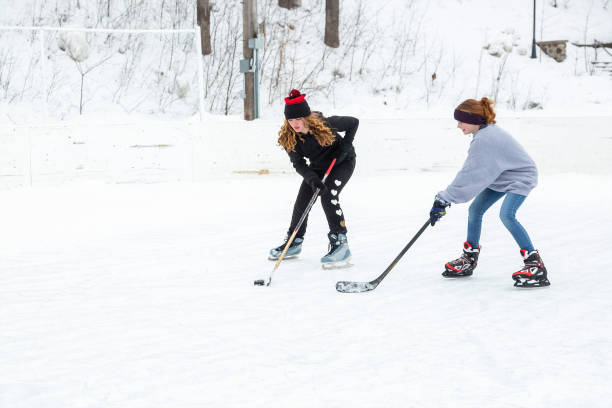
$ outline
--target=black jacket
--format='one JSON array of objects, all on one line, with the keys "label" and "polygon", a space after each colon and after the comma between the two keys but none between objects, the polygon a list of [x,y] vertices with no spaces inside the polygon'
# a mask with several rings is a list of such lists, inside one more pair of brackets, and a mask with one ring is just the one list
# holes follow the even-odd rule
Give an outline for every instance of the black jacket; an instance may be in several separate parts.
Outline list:
[{"label": "black jacket", "polygon": [[[356,157],[355,151],[352,145],[359,123],[359,119],[349,116],[333,116],[326,118],[322,118],[325,125],[329,127],[336,136],[334,143],[329,146],[321,146],[312,134],[300,135],[297,137],[295,150],[287,153],[294,167],[299,174],[306,179],[324,171],[328,168],[332,160],[337,157],[340,152],[341,144],[350,144],[350,155],[345,159],[350,159]],[[346,132],[343,138],[337,132]],[[309,161],[309,165],[306,163],[306,157]],[[305,140],[301,141],[299,136]]]}]

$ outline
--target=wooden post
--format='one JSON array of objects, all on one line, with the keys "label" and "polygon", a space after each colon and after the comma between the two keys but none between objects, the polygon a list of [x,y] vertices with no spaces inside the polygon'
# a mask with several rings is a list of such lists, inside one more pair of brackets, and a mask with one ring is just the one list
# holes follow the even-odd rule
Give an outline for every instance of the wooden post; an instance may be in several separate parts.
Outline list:
[{"label": "wooden post", "polygon": [[278,3],[279,7],[289,9],[299,8],[301,5],[301,0],[279,0]]},{"label": "wooden post", "polygon": [[324,43],[328,46],[334,48],[339,48],[339,0],[326,0],[326,13],[325,30]]},{"label": "wooden post", "polygon": [[[248,39],[257,37],[257,9],[256,0],[243,0],[243,55],[244,59],[253,60],[254,54],[254,50],[249,48]],[[244,120],[251,120],[255,119],[255,105],[254,72],[244,72],[245,86],[244,113]]]},{"label": "wooden post", "polygon": [[210,28],[210,15],[211,7],[208,0],[197,0],[197,21],[200,28],[202,55],[208,55],[212,53],[211,45]]}]

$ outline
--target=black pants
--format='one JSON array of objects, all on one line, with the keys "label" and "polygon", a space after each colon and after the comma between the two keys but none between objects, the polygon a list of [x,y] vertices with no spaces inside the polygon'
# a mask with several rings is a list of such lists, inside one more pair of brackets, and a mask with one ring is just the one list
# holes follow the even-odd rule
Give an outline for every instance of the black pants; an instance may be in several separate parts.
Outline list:
[{"label": "black pants", "polygon": [[[341,192],[351,177],[355,168],[356,163],[356,159],[352,158],[344,161],[334,167],[325,182],[327,191],[320,195],[320,198],[323,210],[326,216],[330,232],[346,234],[347,230],[345,223],[344,213],[340,206],[339,197]],[[290,226],[287,233],[292,234],[306,208],[314,192],[311,187],[304,180],[301,185],[295,202]],[[303,237],[305,233],[307,225],[308,217],[306,217],[299,230],[296,237]],[[325,171],[321,171],[319,175],[321,179]]]}]

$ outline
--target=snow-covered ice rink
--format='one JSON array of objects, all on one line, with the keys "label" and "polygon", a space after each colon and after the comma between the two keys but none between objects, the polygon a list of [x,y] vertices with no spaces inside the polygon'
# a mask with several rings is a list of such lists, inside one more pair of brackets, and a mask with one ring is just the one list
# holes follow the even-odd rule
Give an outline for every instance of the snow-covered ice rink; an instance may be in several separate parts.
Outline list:
[{"label": "snow-covered ice rink", "polygon": [[314,205],[301,258],[281,263],[271,287],[253,287],[253,280],[266,278],[275,264],[266,259],[268,250],[282,241],[300,179],[293,171],[285,154],[275,144],[279,121],[244,121],[211,117],[203,123],[70,124],[53,126],[4,126],[0,186],[0,408],[311,407],[610,407],[612,399],[612,277],[612,117],[501,117],[498,122],[523,144],[538,164],[541,181],[517,213],[548,268],[552,286],[542,289],[514,289],[510,275],[522,265],[517,246],[498,218],[499,202],[485,215],[480,263],[473,278],[447,281],[440,276],[445,262],[458,256],[465,237],[468,205],[453,205],[438,225],[428,229],[375,291],[362,294],[340,294],[333,289],[337,280],[371,280],[381,273],[425,221],[435,194],[449,183],[465,158],[470,139],[457,131],[453,120],[434,118],[392,120],[362,119],[355,141],[358,156],[357,169],[342,197],[354,267],[325,272],[318,262],[327,249],[327,227],[319,204]]}]

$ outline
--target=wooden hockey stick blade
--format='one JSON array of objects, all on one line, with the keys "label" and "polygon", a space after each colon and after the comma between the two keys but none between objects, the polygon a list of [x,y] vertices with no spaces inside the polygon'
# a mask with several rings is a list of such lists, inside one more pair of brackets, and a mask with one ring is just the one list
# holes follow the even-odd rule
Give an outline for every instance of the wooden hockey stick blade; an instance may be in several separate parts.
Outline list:
[{"label": "wooden hockey stick blade", "polygon": [[[313,194],[308,205],[302,214],[293,232],[287,241],[284,248],[282,253],[278,259],[265,284],[265,286],[271,286],[272,277],[274,273],[278,268],[284,258],[287,251],[296,236],[297,233],[316,200],[320,192],[318,187]],[[335,164],[337,160],[335,157],[331,162],[328,168],[321,181],[323,183],[325,182]]]}]

